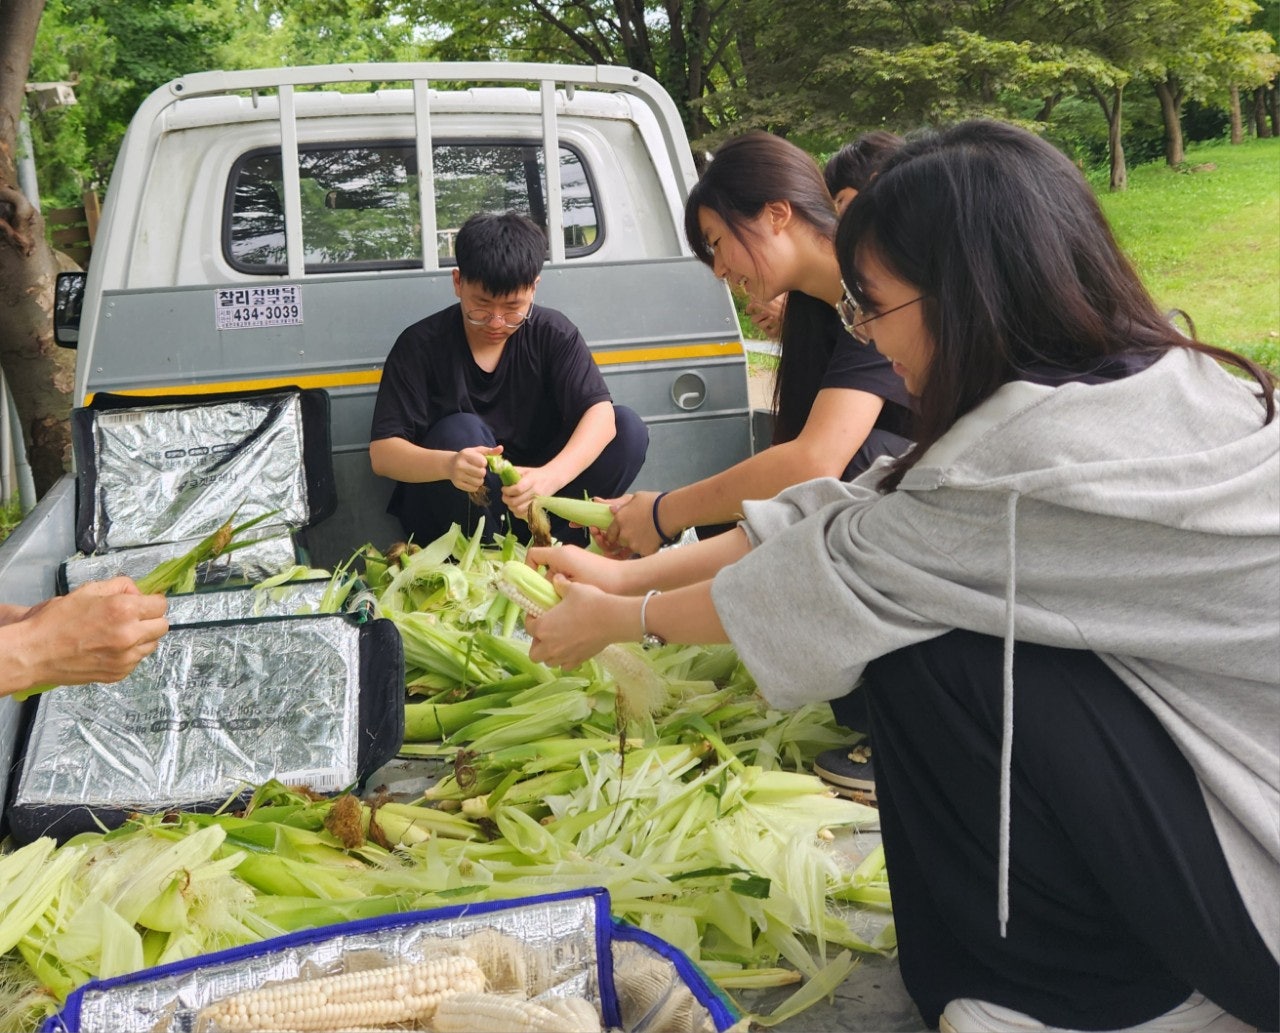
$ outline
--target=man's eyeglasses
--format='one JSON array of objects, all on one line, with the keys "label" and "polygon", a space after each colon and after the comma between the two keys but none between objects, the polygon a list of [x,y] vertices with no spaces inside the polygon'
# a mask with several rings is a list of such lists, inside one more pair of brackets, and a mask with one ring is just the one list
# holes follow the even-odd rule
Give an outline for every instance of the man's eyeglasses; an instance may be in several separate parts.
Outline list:
[{"label": "man's eyeglasses", "polygon": [[463,314],[466,321],[475,326],[490,326],[496,316],[507,329],[517,329],[526,321],[533,307],[531,303],[528,309],[523,313],[503,313],[478,309],[464,310]]},{"label": "man's eyeglasses", "polygon": [[854,300],[852,293],[841,278],[843,293],[837,305],[837,310],[845,331],[863,346],[873,344],[871,335],[862,328],[875,320],[923,300],[923,294],[884,311],[867,314],[860,303]]}]

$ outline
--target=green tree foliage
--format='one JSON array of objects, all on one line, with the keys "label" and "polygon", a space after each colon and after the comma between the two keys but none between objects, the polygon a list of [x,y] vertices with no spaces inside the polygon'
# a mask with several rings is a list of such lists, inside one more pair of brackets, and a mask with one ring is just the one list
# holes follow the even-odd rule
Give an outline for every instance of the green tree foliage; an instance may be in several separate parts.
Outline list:
[{"label": "green tree foliage", "polygon": [[130,117],[149,92],[172,79],[196,71],[308,64],[413,60],[425,57],[411,25],[385,16],[368,0],[313,0],[305,4],[265,0],[50,0],[41,22],[30,76],[32,80],[77,82],[77,105],[38,114],[32,122],[44,199],[58,205],[78,205],[84,188],[105,186]]},{"label": "green tree foliage", "polygon": [[1277,59],[1272,51],[1275,42],[1265,31],[1248,31],[1249,22],[1260,9],[1252,0],[1180,0],[1153,27],[1149,50],[1138,65],[1138,75],[1151,85],[1160,101],[1164,125],[1167,163],[1175,166],[1183,160],[1182,107],[1186,99],[1207,100],[1223,95],[1231,86],[1253,89],[1268,82],[1275,75]]},{"label": "green tree foliage", "polygon": [[148,93],[171,78],[206,66],[218,27],[197,4],[182,2],[158,4],[143,0],[50,0],[46,7],[33,54],[31,78],[37,81],[69,81],[77,84],[75,107],[50,109],[33,119],[43,196],[61,204],[78,204],[82,190],[91,184],[105,185],[130,116]]},{"label": "green tree foliage", "polygon": [[36,50],[33,80],[79,80],[80,105],[39,114],[35,125],[44,195],[59,204],[77,203],[83,184],[104,184],[129,115],[150,89],[189,71],[299,64],[429,60],[495,60],[627,65],[656,78],[673,96],[697,153],[746,128],[766,128],[824,154],[868,128],[900,130],[985,114],[1036,125],[1085,162],[1110,157],[1113,186],[1124,186],[1126,147],[1143,160],[1167,140],[1174,156],[1183,102],[1226,107],[1233,87],[1248,92],[1251,112],[1275,106],[1276,38],[1265,30],[1280,16],[1280,0],[807,0],[780,13],[775,0],[310,0],[168,0],[49,0]]},{"label": "green tree foliage", "polygon": [[389,17],[374,0],[310,0],[305,4],[286,0],[193,0],[193,5],[201,9],[204,17],[222,28],[217,45],[203,63],[186,70],[196,71],[211,67],[235,69],[297,65],[421,60],[426,57],[411,25],[399,18]]},{"label": "green tree foliage", "polygon": [[[1081,44],[1079,36],[1100,20],[1099,5],[1072,0],[936,0],[930,3],[901,4],[895,0],[816,0],[783,19],[765,19],[749,59],[744,55],[745,85],[734,97],[740,114],[749,123],[816,140],[829,149],[867,128],[907,129],[924,124],[943,124],[967,117],[992,116],[1024,121],[1048,121],[1057,105],[1091,82],[1124,83],[1129,75],[1098,50]],[[767,11],[766,0],[750,0],[756,10]]]},{"label": "green tree foliage", "polygon": [[621,65],[639,70],[659,81],[675,101],[691,138],[698,139],[716,124],[717,106],[708,102],[724,81],[737,75],[739,61],[736,51],[740,10],[747,0],[571,0],[385,0],[380,6],[384,14],[409,21],[434,42],[433,53],[443,60],[506,60]]}]

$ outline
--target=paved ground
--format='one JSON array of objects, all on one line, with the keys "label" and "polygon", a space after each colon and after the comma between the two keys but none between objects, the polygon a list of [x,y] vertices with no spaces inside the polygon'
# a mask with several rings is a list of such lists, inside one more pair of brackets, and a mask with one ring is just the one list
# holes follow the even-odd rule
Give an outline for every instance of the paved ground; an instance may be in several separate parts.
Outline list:
[{"label": "paved ground", "polygon": [[[868,956],[861,961],[830,1002],[822,1002],[771,1029],[785,1033],[834,1033],[840,1031],[921,1031],[928,1030],[903,987],[896,960]],[[757,1013],[766,1014],[786,997],[785,991],[773,991],[766,995],[739,998]]]},{"label": "paved ground", "polygon": [[[922,1031],[928,1029],[903,985],[896,959],[867,953],[859,957],[857,964],[831,1000],[811,1006],[802,1013],[771,1028],[786,1033],[833,1033],[837,1031]],[[847,852],[853,864],[880,843],[879,831],[839,832],[833,846]],[[767,1016],[781,1004],[791,992],[788,988],[765,992],[736,994],[735,999],[753,1013]],[[859,935],[870,941],[890,917],[873,911],[853,912],[851,920]]]}]

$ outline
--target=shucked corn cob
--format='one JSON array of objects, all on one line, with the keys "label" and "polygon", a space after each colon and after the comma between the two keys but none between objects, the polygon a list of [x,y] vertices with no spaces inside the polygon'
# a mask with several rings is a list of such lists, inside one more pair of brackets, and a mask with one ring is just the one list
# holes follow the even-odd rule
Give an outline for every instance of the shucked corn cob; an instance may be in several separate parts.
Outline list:
[{"label": "shucked corn cob", "polygon": [[[665,683],[640,654],[617,644],[605,646],[596,659],[613,678],[617,685],[618,726],[621,732],[629,721],[648,717],[659,711],[668,699],[668,692]],[[550,580],[520,561],[509,561],[501,567],[496,584],[497,589],[528,613],[536,617],[542,615],[560,600]]]},{"label": "shucked corn cob", "polygon": [[601,1027],[593,1006],[584,1001],[591,1015],[591,1022],[586,1024],[584,1012],[553,1010],[540,1002],[492,993],[459,993],[441,1001],[431,1020],[431,1028],[438,1033],[598,1033]]},{"label": "shucked corn cob", "polygon": [[614,945],[614,977],[624,1029],[681,1030],[690,1033],[712,1033],[715,1027],[706,1008],[699,1003],[688,986],[681,980],[670,962],[635,944],[623,941]]},{"label": "shucked corn cob", "polygon": [[441,1002],[456,993],[482,993],[486,979],[478,964],[470,957],[450,954],[432,956],[417,964],[401,964],[314,979],[284,982],[237,994],[205,1007],[198,1016],[198,1025],[230,1033],[251,1033],[255,1031],[325,1031],[346,1030],[358,1025],[377,1026],[431,1019]]},{"label": "shucked corn cob", "polygon": [[580,1033],[601,1033],[602,1029],[601,1018],[595,1006],[590,1001],[580,997],[555,997],[544,999],[544,1006],[570,1023],[570,1028]]}]

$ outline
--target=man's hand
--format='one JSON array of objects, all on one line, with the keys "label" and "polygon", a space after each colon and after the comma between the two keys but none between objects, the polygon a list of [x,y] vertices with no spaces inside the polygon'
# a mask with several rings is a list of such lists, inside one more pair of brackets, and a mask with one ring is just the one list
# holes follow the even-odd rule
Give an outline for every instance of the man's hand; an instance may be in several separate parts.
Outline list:
[{"label": "man's hand", "polygon": [[470,494],[477,491],[483,486],[488,469],[485,457],[490,454],[501,454],[502,447],[473,446],[461,450],[455,453],[449,463],[449,478],[454,487],[465,493]]},{"label": "man's hand", "polygon": [[168,629],[167,602],[162,595],[141,595],[131,578],[119,577],[105,581],[86,584],[65,596],[52,598],[31,608],[22,619],[0,627],[0,639],[6,647],[6,671],[0,674],[0,692],[11,693],[43,684],[81,684],[89,682],[116,682],[127,676],[143,658],[153,652]]},{"label": "man's hand", "polygon": [[529,506],[535,496],[548,496],[556,494],[568,482],[563,480],[549,467],[529,467],[517,466],[520,478],[516,484],[504,487],[502,491],[502,499],[512,513],[522,520],[527,519]]}]

